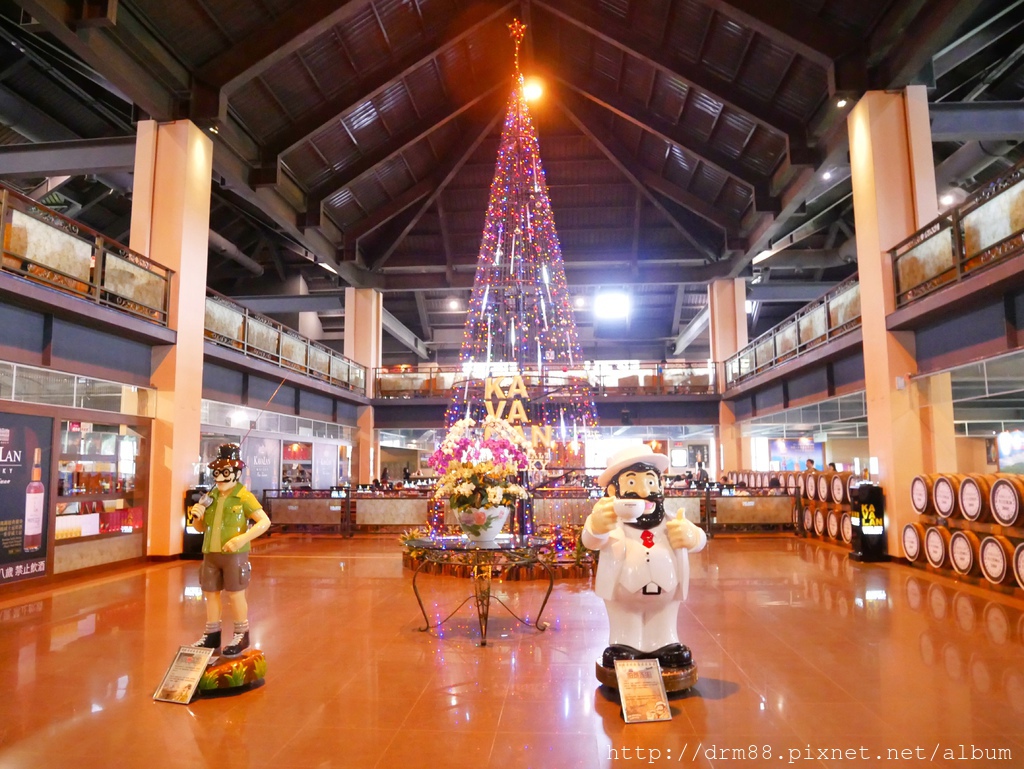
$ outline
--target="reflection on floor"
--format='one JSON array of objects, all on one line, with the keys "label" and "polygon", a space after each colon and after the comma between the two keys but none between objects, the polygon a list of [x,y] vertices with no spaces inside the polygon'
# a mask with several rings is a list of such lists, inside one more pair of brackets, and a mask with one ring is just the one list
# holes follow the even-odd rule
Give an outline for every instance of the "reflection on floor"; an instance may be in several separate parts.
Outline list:
[{"label": "reflection on floor", "polygon": [[[177,647],[199,637],[205,617],[194,560],[148,566],[0,601],[0,767],[7,769],[145,767],[490,767],[711,766],[863,766],[933,766],[1024,766],[1024,601],[896,564],[858,565],[832,545],[793,538],[716,538],[693,561],[690,599],[680,613],[681,637],[692,648],[701,678],[694,690],[672,701],[672,722],[624,725],[617,702],[597,685],[592,666],[608,639],[604,608],[586,580],[557,582],[545,615],[552,627],[544,633],[515,623],[499,606],[492,607],[488,647],[480,648],[474,609],[468,604],[438,632],[418,632],[423,622],[395,538],[313,538],[299,535],[265,538],[256,544],[249,598],[254,642],[267,653],[267,684],[240,696],[197,700],[185,707],[150,699]],[[441,618],[467,594],[469,584],[455,577],[421,576],[419,583],[429,610]],[[538,608],[546,582],[496,582],[495,591],[519,613],[529,615]]]}]

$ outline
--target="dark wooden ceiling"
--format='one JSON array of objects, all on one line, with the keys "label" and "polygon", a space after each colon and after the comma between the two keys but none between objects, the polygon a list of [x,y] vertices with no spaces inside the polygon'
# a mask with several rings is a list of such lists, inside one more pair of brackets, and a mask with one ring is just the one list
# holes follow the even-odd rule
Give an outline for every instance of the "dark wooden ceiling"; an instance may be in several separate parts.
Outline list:
[{"label": "dark wooden ceiling", "polygon": [[[385,363],[455,359],[476,263],[505,104],[512,85],[513,57],[507,26],[517,16],[528,25],[522,69],[543,82],[545,93],[532,108],[586,358],[670,358],[690,325],[684,356],[706,356],[706,282],[717,277],[749,278],[752,334],[760,333],[856,269],[844,118],[863,91],[924,82],[934,104],[1018,103],[1024,93],[1024,2],[987,0],[519,0],[501,3],[441,0],[0,0],[0,138],[0,177],[114,237],[127,239],[131,181],[129,172],[74,175],[44,189],[45,174],[5,176],[3,160],[26,144],[131,136],[138,118],[193,119],[213,138],[215,175],[209,286],[297,327],[304,311],[303,331],[341,349],[344,286],[375,287],[385,294]],[[1016,159],[1015,141],[1001,141],[989,160],[939,177],[962,188],[977,184]],[[606,288],[628,289],[634,308],[629,325],[611,328],[594,321],[595,298]],[[968,119],[967,126],[935,141],[937,166],[974,141]],[[766,249],[781,251],[757,268],[751,260]]]}]

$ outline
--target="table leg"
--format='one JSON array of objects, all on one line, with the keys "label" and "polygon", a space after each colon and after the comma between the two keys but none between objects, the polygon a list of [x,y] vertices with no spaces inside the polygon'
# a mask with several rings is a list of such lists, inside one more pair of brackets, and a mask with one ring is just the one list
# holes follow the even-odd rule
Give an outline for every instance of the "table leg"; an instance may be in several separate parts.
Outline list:
[{"label": "table leg", "polygon": [[481,646],[486,646],[487,640],[487,629],[491,591],[492,573],[493,567],[489,564],[476,564],[473,568],[472,578],[481,636]]}]

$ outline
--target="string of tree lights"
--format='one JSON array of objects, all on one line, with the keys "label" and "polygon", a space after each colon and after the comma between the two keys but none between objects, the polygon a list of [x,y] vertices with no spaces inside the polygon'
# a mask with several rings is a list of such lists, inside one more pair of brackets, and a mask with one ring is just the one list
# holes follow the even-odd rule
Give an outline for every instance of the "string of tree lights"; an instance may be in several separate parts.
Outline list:
[{"label": "string of tree lights", "polygon": [[552,426],[555,440],[572,441],[585,436],[598,422],[590,383],[580,373],[584,365],[560,247],[541,162],[538,139],[527,102],[524,79],[519,68],[519,49],[526,27],[517,20],[510,27],[515,44],[514,81],[503,126],[460,355],[466,380],[456,388],[447,415],[448,426],[467,415],[480,421],[487,413],[486,381],[489,377],[520,376],[530,396],[521,403],[531,424]]}]

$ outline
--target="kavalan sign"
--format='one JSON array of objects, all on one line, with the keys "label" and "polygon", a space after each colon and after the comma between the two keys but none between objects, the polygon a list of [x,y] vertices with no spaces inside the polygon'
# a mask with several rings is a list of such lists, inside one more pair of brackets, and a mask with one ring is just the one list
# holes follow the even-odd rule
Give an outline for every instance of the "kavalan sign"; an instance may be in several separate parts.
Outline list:
[{"label": "kavalan sign", "polygon": [[517,373],[509,376],[489,377],[484,380],[484,402],[489,416],[493,416],[510,424],[526,438],[525,427],[530,426],[530,440],[535,450],[539,448],[550,448],[552,441],[552,426],[531,424],[525,405],[529,403],[529,393],[521,375]]}]

